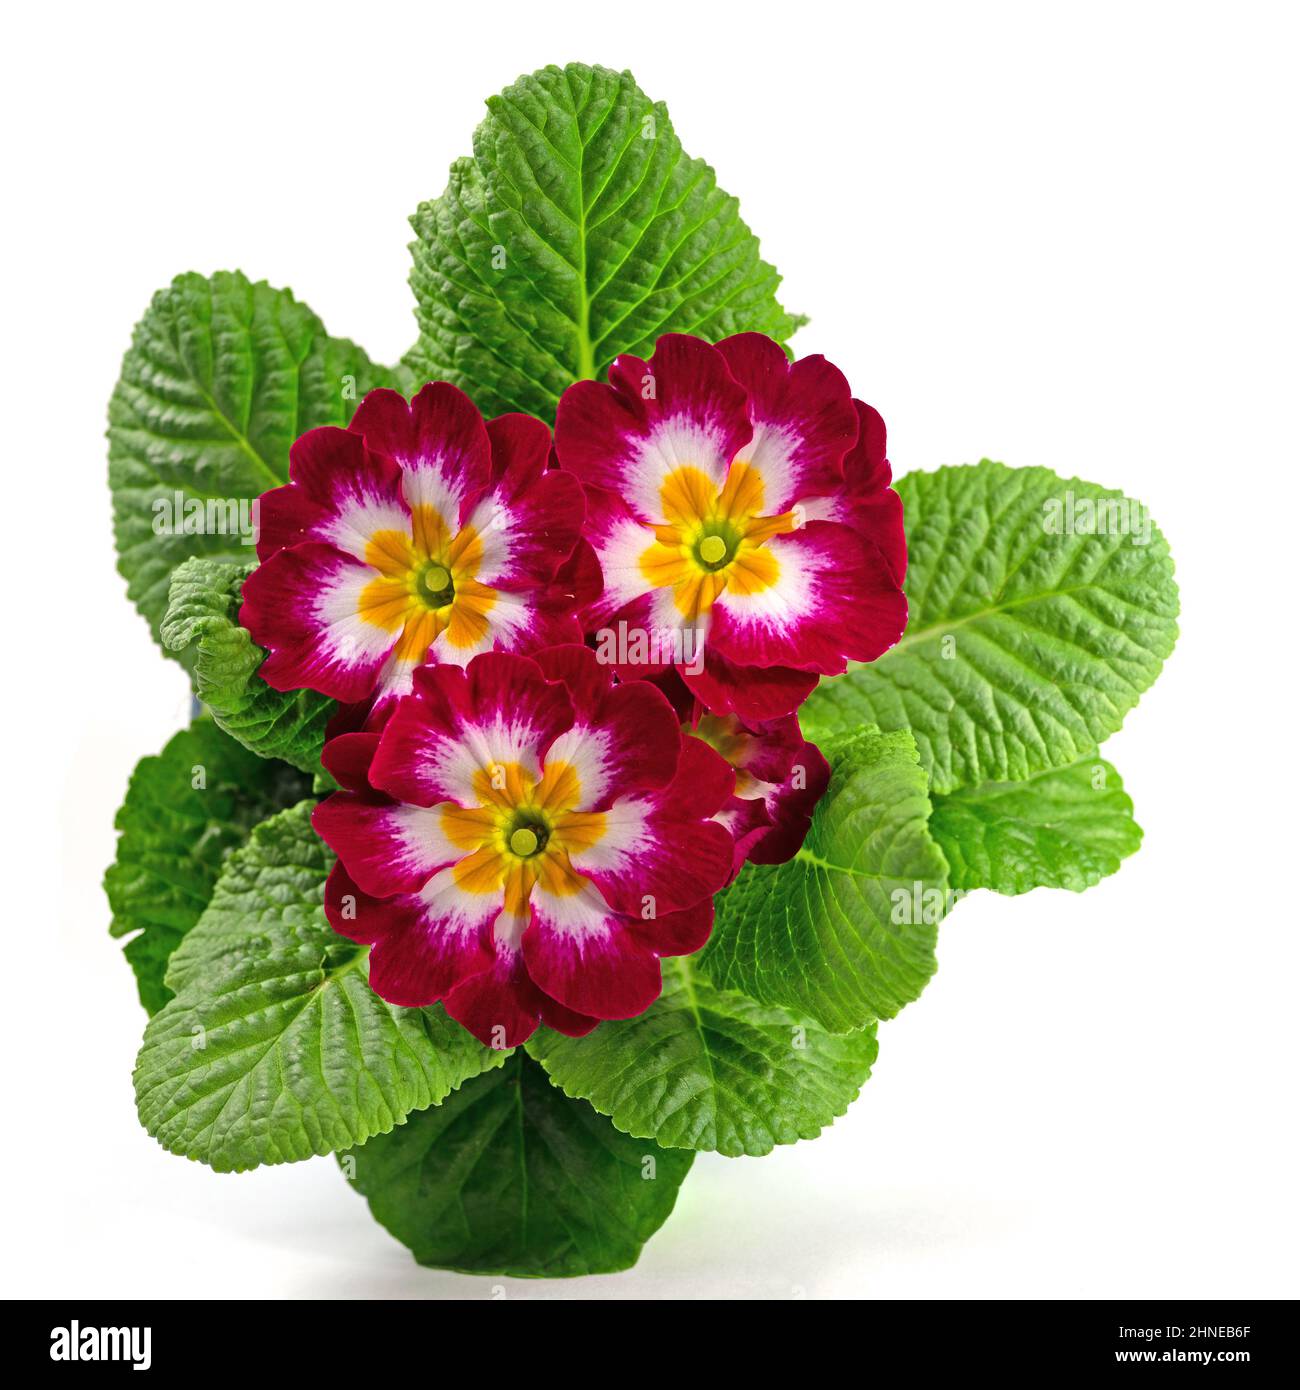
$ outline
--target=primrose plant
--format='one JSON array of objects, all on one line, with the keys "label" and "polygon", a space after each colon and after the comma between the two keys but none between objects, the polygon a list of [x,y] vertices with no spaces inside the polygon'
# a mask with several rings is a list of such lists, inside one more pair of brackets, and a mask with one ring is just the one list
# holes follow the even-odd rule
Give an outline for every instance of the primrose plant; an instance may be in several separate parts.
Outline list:
[{"label": "primrose plant", "polygon": [[227,1172],[333,1154],[376,1218],[424,1264],[477,1273],[560,1277],[623,1270],[669,1215],[696,1152],[749,1157],[820,1134],[858,1095],[877,1057],[877,1025],[917,998],[935,969],[939,923],[966,892],[1087,888],[1117,869],[1141,838],[1118,773],[1098,753],[1174,648],[1178,602],[1168,547],[1142,504],[1084,481],[987,462],[892,478],[883,420],[828,360],[787,348],[800,322],[776,300],[778,278],[707,164],[685,156],[668,116],[626,74],[575,64],[525,76],[496,97],[443,194],[413,216],[417,343],[396,367],[378,366],[284,291],[233,273],[181,275],[157,295],[137,328],[110,406],[110,477],[121,574],[162,647],[188,671],[201,714],[133,773],[105,889],[149,1018],[134,1077],[141,1123],[168,1150]]}]

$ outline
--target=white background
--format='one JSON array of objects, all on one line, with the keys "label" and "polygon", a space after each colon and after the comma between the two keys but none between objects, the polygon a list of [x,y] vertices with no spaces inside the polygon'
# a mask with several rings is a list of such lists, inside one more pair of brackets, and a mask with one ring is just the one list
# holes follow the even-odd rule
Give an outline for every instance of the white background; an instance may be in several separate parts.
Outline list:
[{"label": "white background", "polygon": [[851,1112],[820,1138],[757,1160],[699,1159],[673,1216],[629,1274],[573,1283],[506,1283],[514,1297],[1296,1296],[1297,1045],[1295,658],[1297,293],[1295,10],[1256,4],[907,5],[509,4],[366,4],[29,6],[6,16],[4,237],[5,745],[4,1281],[13,1295],[487,1296],[490,1282],[417,1269],[325,1159],[231,1178],[164,1154],[137,1126],[129,1077],[143,1021],[99,886],[128,772],[185,721],[186,681],[153,647],[114,570],[103,436],[106,403],[134,322],[174,272],[235,267],[294,289],[330,327],[392,361],[413,339],[405,218],[468,147],[485,96],[548,61],[628,66],[669,109],[688,152],[709,158],[785,278],[784,302],[813,318],[795,346],[827,354],[886,416],[896,472],[991,457],[1121,486],[1147,503],[1172,544],[1183,598],[1182,638],[1163,675],[1105,751],[1121,770],[1147,834],[1144,849],[1095,891],[967,900],[942,929],[939,973],[920,1002],[882,1029],[878,1071]]}]

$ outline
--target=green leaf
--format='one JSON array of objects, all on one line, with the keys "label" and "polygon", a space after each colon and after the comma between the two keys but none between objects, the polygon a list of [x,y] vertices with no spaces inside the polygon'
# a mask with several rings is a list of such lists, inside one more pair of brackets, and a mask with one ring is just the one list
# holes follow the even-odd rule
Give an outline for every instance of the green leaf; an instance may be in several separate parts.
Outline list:
[{"label": "green leaf", "polygon": [[[1156,677],[1176,642],[1178,597],[1168,545],[1141,505],[1100,487],[1039,468],[1014,469],[988,462],[905,476],[900,482],[909,546],[909,624],[902,641],[876,661],[821,683],[800,712],[810,739],[871,723],[885,729],[911,728],[935,793],[992,781],[1015,780],[1083,758],[1113,731]],[[1102,534],[1080,532],[1080,514],[1101,502],[1114,509]]]},{"label": "green leaf", "polygon": [[409,1116],[405,1125],[341,1157],[341,1163],[381,1224],[412,1251],[418,1263],[466,1272],[527,1277],[557,1277],[616,1272],[634,1265],[643,1244],[668,1218],[695,1155],[625,1136],[583,1102],[571,1100],[547,1081],[544,1071],[519,1053],[500,1069],[470,1081],[441,1105]]},{"label": "green leaf", "polygon": [[485,1048],[437,1007],[410,1010],[386,1004],[367,984],[368,949],[337,935],[324,919],[322,887],[333,857],[310,827],[311,801],[306,801],[256,826],[247,846],[230,855],[205,913],[174,953],[165,980],[176,996],[149,1022],[134,1074],[140,1120],[166,1149],[228,1171],[299,1160],[349,1147],[400,1124],[409,1111],[437,1104],[468,1078],[501,1064],[504,1055]]},{"label": "green leaf", "polygon": [[208,905],[220,870],[230,852],[245,841],[253,825],[308,794],[308,780],[284,764],[260,759],[223,734],[210,720],[202,719],[173,737],[159,755],[143,758],[134,771],[115,823],[120,834],[115,862],[107,869],[103,883],[114,915],[109,931],[116,937],[136,933],[124,951],[136,974],[141,1001],[152,1015],[172,996],[162,981],[168,958]]},{"label": "green leaf", "polygon": [[185,934],[177,929],[156,924],[135,936],[125,944],[123,954],[136,976],[139,998],[147,1013],[152,1016],[173,996],[163,983],[168,960]]},{"label": "green leaf", "polygon": [[238,621],[242,584],[256,561],[234,562],[196,558],[182,562],[173,575],[170,599],[159,635],[168,650],[193,649],[192,666],[196,696],[210,708],[218,725],[245,747],[263,757],[281,759],[304,771],[318,775],[327,724],[338,706],[333,700],[312,690],[282,692],[272,688],[256,674],[266,655]]},{"label": "green leaf", "polygon": [[833,770],[830,785],[816,809],[806,842],[790,862],[774,866],[747,865],[736,882],[717,897],[714,933],[696,960],[715,984],[815,1021],[832,1032],[847,1032],[893,1015],[919,995],[936,968],[937,925],[948,905],[946,863],[927,826],[931,808],[913,740],[906,731],[884,733],[870,728],[853,737],[831,741],[822,746]]},{"label": "green leaf", "polygon": [[1095,753],[1079,762],[1015,782],[987,783],[935,798],[930,829],[949,861],[951,886],[963,892],[985,887],[1006,895],[1018,895],[1040,886],[1082,891],[1118,869],[1122,860],[1139,848],[1143,833],[1132,817],[1133,807],[1116,770]]},{"label": "green leaf", "polygon": [[767,1155],[775,1145],[813,1138],[847,1109],[870,1074],[877,1050],[874,1024],[840,1037],[732,991],[718,989],[696,973],[690,958],[665,959],[663,995],[647,1012],[631,1020],[605,1022],[585,1038],[571,1038],[543,1028],[527,1043],[527,1050],[569,1096],[587,1101],[625,1132],[670,1147],[719,1152],[729,1157]]},{"label": "green leaf", "polygon": [[[346,423],[361,396],[373,387],[390,384],[393,376],[348,340],[328,337],[319,319],[287,291],[248,281],[240,272],[220,272],[209,278],[193,273],[178,276],[167,289],[158,292],[136,330],[109,407],[109,472],[120,573],[128,580],[128,594],[156,634],[166,607],[171,572],[183,560],[196,554],[242,561],[251,555],[251,542],[239,534],[239,505],[287,481],[288,449],[295,438],[314,426]],[[185,534],[183,510],[203,504],[203,532]],[[178,493],[182,500],[181,516],[174,505]]]},{"label": "green leaf", "polygon": [[758,241],[739,217],[737,201],[718,188],[710,166],[685,156],[663,105],[649,101],[629,73],[572,63],[526,75],[487,103],[489,113],[474,135],[474,156],[455,162],[443,197],[421,205],[411,221],[417,235],[411,276],[421,334],[406,363],[422,379],[447,379],[466,389],[486,415],[517,409],[552,420],[558,396],[576,379],[595,377],[621,352],[648,356],[658,335],[684,331],[715,340],[744,329],[786,341],[797,326],[774,297],[780,276],[759,257]]}]

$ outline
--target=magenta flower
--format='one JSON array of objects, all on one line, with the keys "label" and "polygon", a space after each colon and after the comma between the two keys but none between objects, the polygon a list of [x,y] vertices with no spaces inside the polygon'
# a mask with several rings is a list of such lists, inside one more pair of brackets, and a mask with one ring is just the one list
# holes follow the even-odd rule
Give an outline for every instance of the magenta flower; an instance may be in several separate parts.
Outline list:
[{"label": "magenta flower", "polygon": [[326,913],[338,932],[371,945],[370,984],[389,1002],[416,1007],[442,999],[449,1014],[490,1046],[512,1047],[532,1034],[539,1021],[576,1037],[605,1019],[639,1015],[661,990],[660,957],[694,952],[705,943],[713,922],[712,896],[732,874],[733,840],[714,818],[733,793],[733,775],[722,758],[697,739],[684,738],[667,697],[646,681],[617,686],[589,649],[571,644],[524,657],[490,652],[468,663],[421,668],[381,732],[342,734],[327,745],[323,761],[344,788],[317,806],[313,824],[340,857],[326,888]]},{"label": "magenta flower", "polygon": [[733,794],[713,818],[730,831],[734,841],[733,878],[747,860],[760,864],[779,864],[791,859],[802,845],[810,827],[812,814],[830,781],[830,766],[816,745],[804,739],[796,714],[747,724],[734,714],[716,715],[705,710],[674,670],[654,679],[669,698],[687,734],[708,744],[728,763],[736,776]]},{"label": "magenta flower", "polygon": [[610,369],[609,384],[582,381],[565,390],[557,411],[556,450],[561,467],[582,478],[588,498],[587,533],[603,570],[604,592],[583,615],[603,658],[633,677],[674,666],[708,709],[753,722],[791,713],[823,675],[843,672],[848,660],[871,661],[899,639],[907,620],[901,585],[906,556],[899,499],[891,490],[881,417],[853,398],[842,373],[818,355],[790,364],[780,346],[759,334],[740,334],[715,346],[683,334],[662,337],[650,362],[624,355]]},{"label": "magenta flower", "polygon": [[244,583],[241,621],[269,654],[259,672],[276,689],[312,688],[346,703],[375,701],[380,710],[411,689],[413,670],[426,661],[464,666],[481,651],[529,649],[579,638],[573,589],[556,579],[578,540],[585,512],[581,490],[570,476],[547,468],[551,435],[544,424],[525,415],[505,415],[486,424],[467,396],[447,383],[427,384],[410,403],[389,389],[367,395],[347,429],[318,428],[299,438],[290,452],[290,483],[262,496],[257,568]]}]

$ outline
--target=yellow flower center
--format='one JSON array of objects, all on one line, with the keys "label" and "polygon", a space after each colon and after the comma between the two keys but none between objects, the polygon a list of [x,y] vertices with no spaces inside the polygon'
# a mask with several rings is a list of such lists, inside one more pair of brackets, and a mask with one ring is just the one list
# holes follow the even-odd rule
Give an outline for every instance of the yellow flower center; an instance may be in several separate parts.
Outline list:
[{"label": "yellow flower center", "polygon": [[452,871],[459,888],[470,893],[504,893],[505,911],[519,917],[525,916],[534,884],[541,883],[546,892],[559,896],[580,893],[586,878],[573,867],[570,856],[596,844],[606,833],[605,814],[575,810],[580,794],[579,778],[571,764],[557,759],[536,779],[518,763],[491,766],[476,773],[475,790],[481,804],[470,809],[448,802],[441,807],[441,827],[449,840],[466,853]]},{"label": "yellow flower center", "polygon": [[452,586],[452,577],[450,571],[444,566],[440,564],[434,564],[425,571],[422,577],[425,588],[433,596],[437,596]]},{"label": "yellow flower center", "polygon": [[363,589],[358,603],[361,619],[388,632],[401,632],[393,652],[399,660],[422,661],[432,643],[443,632],[452,647],[471,648],[479,645],[489,629],[489,614],[497,603],[496,591],[478,582],[475,576],[483,563],[484,547],[477,530],[469,524],[452,535],[438,510],[424,503],[413,508],[410,533],[392,529],[375,532],[370,538],[363,558],[380,573]]},{"label": "yellow flower center", "polygon": [[650,527],[656,539],[638,556],[642,578],[653,588],[672,587],[675,606],[685,620],[692,623],[709,610],[724,589],[739,595],[756,594],[778,583],[781,570],[779,558],[766,543],[775,535],[795,530],[795,514],[764,515],[765,488],[761,476],[747,461],[733,461],[720,492],[706,473],[690,464],[678,467],[664,479],[659,492],[664,522]]},{"label": "yellow flower center", "polygon": [[727,549],[726,542],[719,535],[711,535],[706,537],[701,541],[699,549],[700,557],[706,564],[715,565],[722,561],[726,556]]},{"label": "yellow flower center", "polygon": [[538,837],[534,831],[526,827],[521,827],[511,834],[509,843],[512,851],[515,855],[522,857],[531,856],[538,848]]}]

